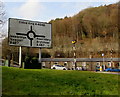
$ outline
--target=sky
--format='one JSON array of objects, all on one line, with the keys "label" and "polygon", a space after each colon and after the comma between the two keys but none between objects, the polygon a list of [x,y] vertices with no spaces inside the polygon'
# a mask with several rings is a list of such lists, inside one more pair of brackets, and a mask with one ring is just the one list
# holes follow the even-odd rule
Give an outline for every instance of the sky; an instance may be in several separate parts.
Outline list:
[{"label": "sky", "polygon": [[31,20],[35,21],[48,22],[53,19],[60,18],[64,18],[66,16],[72,16],[76,14],[82,10],[86,8],[93,7],[95,7],[103,5],[107,4],[106,5],[118,2],[118,0],[2,0],[4,3],[7,16],[7,18],[17,18]]},{"label": "sky", "polygon": [[[29,20],[43,22],[49,22],[51,20],[58,18],[64,18],[66,16],[71,17],[78,13],[84,9],[91,7],[97,7],[103,5],[107,5],[115,3],[116,3],[120,0],[0,0],[1,1],[4,3],[4,7],[6,14],[7,20],[10,18],[15,18]],[[7,37],[8,29],[8,20],[4,26],[3,29],[0,29],[0,32],[5,33]],[[0,38],[1,36],[3,34],[0,34]]]}]

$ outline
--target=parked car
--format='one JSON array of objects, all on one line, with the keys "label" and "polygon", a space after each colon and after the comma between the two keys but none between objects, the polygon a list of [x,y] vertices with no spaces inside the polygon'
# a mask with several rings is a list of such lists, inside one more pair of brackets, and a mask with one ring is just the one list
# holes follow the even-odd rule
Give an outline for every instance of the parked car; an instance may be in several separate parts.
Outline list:
[{"label": "parked car", "polygon": [[77,68],[75,69],[75,67],[72,67],[72,68],[68,70],[81,70],[80,71],[84,70],[83,67],[76,67]]},{"label": "parked car", "polygon": [[80,70],[81,72],[82,68],[83,67],[77,67],[76,70]]},{"label": "parked car", "polygon": [[120,69],[114,68],[108,68],[106,69],[105,70],[105,71],[110,72],[120,72]]},{"label": "parked car", "polygon": [[5,60],[4,59],[0,59],[0,66],[4,66],[5,64]]},{"label": "parked car", "polygon": [[99,71],[100,71],[100,66],[96,66],[96,72]]},{"label": "parked car", "polygon": [[67,70],[67,68],[61,65],[55,65],[51,66],[51,69],[55,69],[62,70]]}]

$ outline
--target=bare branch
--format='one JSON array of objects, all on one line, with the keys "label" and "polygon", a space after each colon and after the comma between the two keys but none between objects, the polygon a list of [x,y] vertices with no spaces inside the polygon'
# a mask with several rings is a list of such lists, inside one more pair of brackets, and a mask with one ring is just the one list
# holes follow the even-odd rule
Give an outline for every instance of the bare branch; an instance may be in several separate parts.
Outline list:
[{"label": "bare branch", "polygon": [[0,39],[4,38],[5,34],[3,30],[4,30],[4,26],[7,20],[6,15],[5,8],[4,7],[4,3],[0,1]]}]

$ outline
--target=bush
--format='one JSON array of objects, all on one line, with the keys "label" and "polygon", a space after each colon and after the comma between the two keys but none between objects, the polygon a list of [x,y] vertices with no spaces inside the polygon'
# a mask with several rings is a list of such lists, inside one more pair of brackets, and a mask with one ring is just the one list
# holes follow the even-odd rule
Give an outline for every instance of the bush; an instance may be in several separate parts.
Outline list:
[{"label": "bush", "polygon": [[32,59],[32,63],[34,64],[38,64],[38,58],[34,57]]},{"label": "bush", "polygon": [[50,58],[52,56],[50,54],[46,52],[42,52],[41,57],[44,58]]},{"label": "bush", "polygon": [[25,58],[25,69],[41,69],[41,62],[40,64],[37,57],[27,56]]}]

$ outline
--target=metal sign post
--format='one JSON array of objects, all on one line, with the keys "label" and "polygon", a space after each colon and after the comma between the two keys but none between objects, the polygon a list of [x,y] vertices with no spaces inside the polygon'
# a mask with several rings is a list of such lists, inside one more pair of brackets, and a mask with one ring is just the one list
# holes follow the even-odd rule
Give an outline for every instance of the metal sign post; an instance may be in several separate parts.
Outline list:
[{"label": "metal sign post", "polygon": [[[40,66],[41,64],[42,65],[41,60],[41,48],[39,48],[39,61],[38,59]],[[42,67],[42,66],[41,66],[41,67]]]},{"label": "metal sign post", "polygon": [[52,27],[51,23],[41,22],[37,21],[25,20],[21,19],[9,18],[9,28],[8,33],[9,45],[12,46],[20,46],[19,49],[19,65],[21,68],[21,59],[22,55],[21,48],[22,46],[27,47],[36,47],[40,48],[39,51],[39,63],[41,63],[41,48],[51,48],[51,37]]},{"label": "metal sign post", "polygon": [[21,62],[22,54],[21,45],[19,48],[19,67],[21,67]]},{"label": "metal sign post", "polygon": [[41,63],[41,48],[39,48],[39,63]]}]

